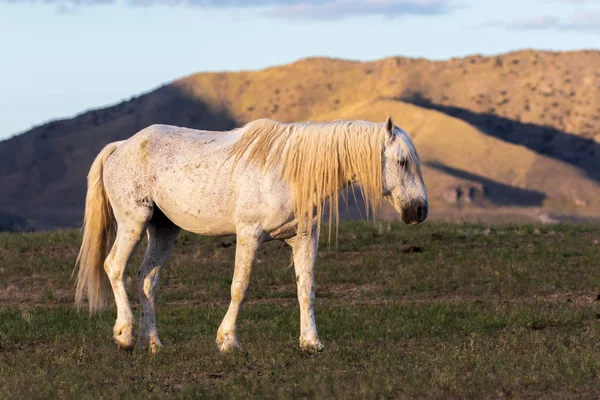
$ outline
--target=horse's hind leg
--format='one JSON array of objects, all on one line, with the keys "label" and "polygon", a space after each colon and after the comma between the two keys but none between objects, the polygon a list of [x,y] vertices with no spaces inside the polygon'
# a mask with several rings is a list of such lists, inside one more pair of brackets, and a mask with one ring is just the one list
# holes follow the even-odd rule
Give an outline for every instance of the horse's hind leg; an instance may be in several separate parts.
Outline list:
[{"label": "horse's hind leg", "polygon": [[117,318],[113,330],[113,336],[116,343],[122,348],[128,350],[132,349],[135,343],[135,339],[133,335],[133,326],[134,322],[133,315],[127,295],[125,285],[125,278],[124,274],[128,260],[141,239],[147,223],[152,214],[152,208],[147,208],[139,213],[136,218],[128,218],[124,220],[117,218],[118,226],[115,242],[104,264],[105,270],[110,280],[114,295],[117,308]]},{"label": "horse's hind leg", "polygon": [[138,275],[138,290],[140,298],[141,308],[140,320],[139,341],[140,346],[149,348],[152,353],[155,353],[163,346],[158,336],[156,324],[155,292],[159,282],[160,272],[165,265],[169,257],[173,247],[174,242],[180,230],[181,229],[174,224],[159,210],[155,209],[154,215],[147,228],[148,236],[148,246],[141,266]]}]

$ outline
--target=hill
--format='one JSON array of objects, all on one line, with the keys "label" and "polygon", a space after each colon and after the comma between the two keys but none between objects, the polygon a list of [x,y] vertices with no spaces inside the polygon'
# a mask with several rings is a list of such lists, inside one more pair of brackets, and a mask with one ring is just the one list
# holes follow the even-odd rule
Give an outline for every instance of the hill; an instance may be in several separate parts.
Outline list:
[{"label": "hill", "polygon": [[[556,214],[574,214],[586,217],[600,214],[600,51],[560,53],[523,51],[491,57],[473,56],[445,61],[434,61],[396,57],[370,62],[314,58],[258,71],[195,74],[111,107],[89,111],[70,119],[53,121],[0,143],[0,218],[9,218],[13,226],[39,229],[78,225],[82,216],[86,174],[93,158],[105,143],[129,137],[152,122],[215,130],[228,129],[264,116],[284,121],[346,119],[357,118],[383,122],[388,113],[413,136],[424,164],[424,175],[432,203],[432,217],[507,216],[513,218],[536,218]],[[382,212],[385,217],[394,218],[389,209]]]}]

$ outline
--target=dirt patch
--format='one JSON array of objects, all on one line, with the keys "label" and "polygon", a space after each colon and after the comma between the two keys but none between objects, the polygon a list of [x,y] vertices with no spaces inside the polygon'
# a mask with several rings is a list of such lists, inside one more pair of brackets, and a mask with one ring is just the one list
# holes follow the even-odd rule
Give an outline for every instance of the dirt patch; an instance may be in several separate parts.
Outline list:
[{"label": "dirt patch", "polygon": [[77,256],[78,250],[76,247],[70,245],[64,244],[52,246],[32,247],[24,247],[20,249],[19,253],[22,255],[26,255],[45,256],[53,258],[73,258],[73,265]]},{"label": "dirt patch", "polygon": [[0,288],[0,304],[8,308],[18,308],[35,306],[38,307],[49,307],[67,303],[73,300],[73,292],[62,288],[56,288],[53,284],[45,285],[39,285],[39,284],[28,286],[16,283],[11,283],[4,287]]}]

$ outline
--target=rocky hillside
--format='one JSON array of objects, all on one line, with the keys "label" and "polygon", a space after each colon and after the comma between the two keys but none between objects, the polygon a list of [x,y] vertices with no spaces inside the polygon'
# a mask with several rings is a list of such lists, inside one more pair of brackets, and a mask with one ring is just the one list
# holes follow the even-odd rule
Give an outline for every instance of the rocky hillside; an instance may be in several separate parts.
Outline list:
[{"label": "rocky hillside", "polygon": [[[282,121],[348,119],[383,121],[388,113],[413,136],[424,163],[424,173],[432,204],[432,217],[448,215],[524,215],[528,217],[553,214],[600,215],[600,51],[560,53],[525,51],[492,57],[475,56],[439,62],[395,57],[367,63],[321,58],[305,59],[288,65],[257,71],[233,73],[201,73],[178,80],[151,92],[111,107],[86,112],[71,119],[53,121],[0,143],[0,229],[39,229],[79,225],[82,216],[86,173],[95,155],[108,142],[126,138],[153,122],[216,130],[228,129],[257,118],[268,117]],[[384,210],[383,216],[394,217],[389,211]]]}]

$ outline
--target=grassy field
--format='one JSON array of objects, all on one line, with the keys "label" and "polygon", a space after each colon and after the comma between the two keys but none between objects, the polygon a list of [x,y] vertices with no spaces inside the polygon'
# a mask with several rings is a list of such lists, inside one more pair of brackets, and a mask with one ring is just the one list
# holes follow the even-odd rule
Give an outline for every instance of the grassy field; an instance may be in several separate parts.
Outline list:
[{"label": "grassy field", "polygon": [[[337,250],[322,242],[316,268],[317,296],[316,314],[320,336],[326,347],[322,353],[310,356],[298,351],[299,317],[289,249],[277,242],[267,244],[261,252],[252,281],[250,297],[243,310],[239,328],[240,353],[221,355],[213,339],[227,307],[235,246],[235,238],[204,238],[188,234],[181,234],[158,291],[158,325],[165,349],[155,357],[139,350],[129,353],[118,352],[111,339],[115,308],[91,317],[74,309],[71,273],[78,248],[79,232],[0,234],[0,398],[161,398],[165,397],[238,398],[401,398],[406,397],[467,398],[591,398],[600,396],[600,317],[597,297],[600,290],[600,226],[489,226],[426,223],[415,227],[374,223],[342,223]],[[135,280],[128,282],[136,314],[139,310]],[[143,252],[139,248],[129,272],[134,278]]]}]

